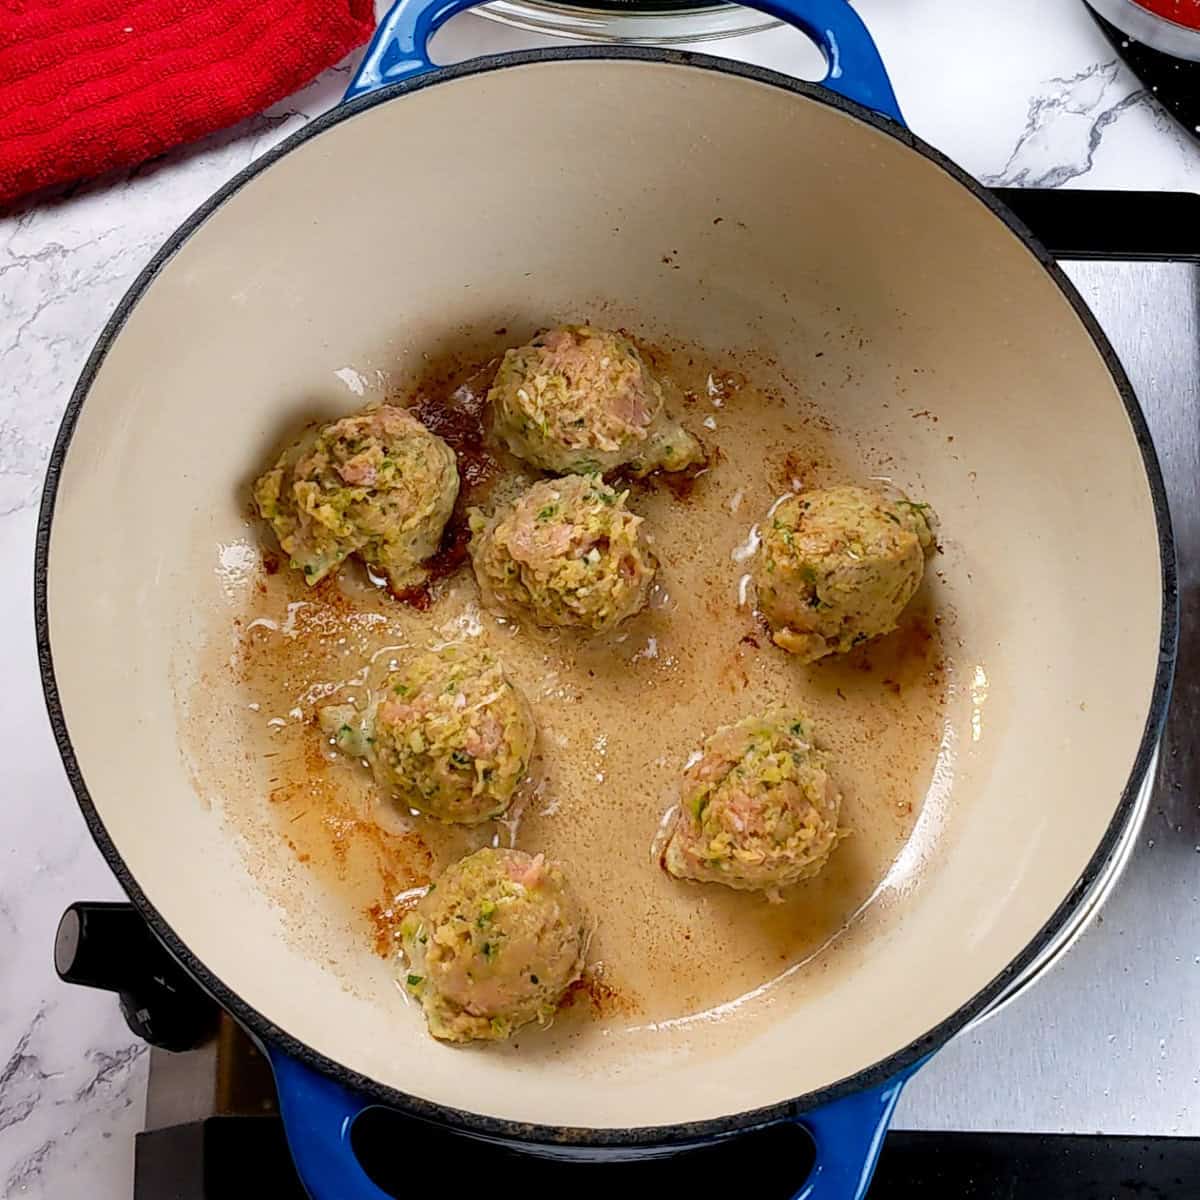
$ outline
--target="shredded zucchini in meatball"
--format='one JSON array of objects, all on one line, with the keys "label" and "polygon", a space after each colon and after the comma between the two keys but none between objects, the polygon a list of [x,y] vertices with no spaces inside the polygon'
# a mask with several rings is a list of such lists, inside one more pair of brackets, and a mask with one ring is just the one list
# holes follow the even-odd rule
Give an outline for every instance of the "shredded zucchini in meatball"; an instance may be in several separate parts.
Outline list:
[{"label": "shredded zucchini in meatball", "polygon": [[623,466],[639,477],[659,468],[673,472],[704,461],[701,444],[665,413],[662,388],[635,345],[621,334],[585,326],[569,325],[544,331],[526,345],[506,352],[489,394],[495,435],[518,457],[542,469],[557,473],[604,473]]},{"label": "shredded zucchini in meatball", "polygon": [[538,625],[600,630],[610,628],[645,607],[657,565],[639,532],[643,519],[625,509],[627,493],[618,493],[594,476],[571,476],[537,483],[489,518],[477,509],[470,512],[472,535],[470,552],[484,605],[493,610],[530,614]]},{"label": "shredded zucchini in meatball", "polygon": [[773,892],[816,874],[826,863],[839,838],[838,821],[841,797],[827,774],[827,755],[814,747],[807,717],[798,711],[776,711],[723,727],[706,740],[701,757],[685,770],[676,820],[662,859],[667,871],[678,878],[721,883],[737,889]]},{"label": "shredded zucchini in meatball", "polygon": [[922,580],[926,557],[935,547],[932,510],[927,505],[889,500],[868,489],[845,486],[802,493],[783,500],[766,523],[754,573],[759,608],[773,628],[774,642],[807,663],[892,632]]},{"label": "shredded zucchini in meatball", "polygon": [[566,989],[582,975],[587,937],[584,913],[559,867],[519,850],[484,848],[450,866],[401,924],[402,943],[408,962],[406,989],[422,1003],[430,1034],[439,1039],[454,1042],[503,1039],[528,1022],[549,1023]]},{"label": "shredded zucchini in meatball", "polygon": [[322,426],[289,448],[254,485],[253,498],[263,519],[269,522],[292,567],[302,572],[309,585],[317,583],[355,552],[387,577],[395,588],[406,587],[421,577],[416,567],[435,552],[458,495],[459,481],[454,454],[446,444],[401,407],[382,405]]},{"label": "shredded zucchini in meatball", "polygon": [[321,724],[344,752],[366,760],[382,790],[402,804],[449,823],[473,825],[504,814],[530,767],[536,739],[534,719],[525,696],[507,677],[499,661],[488,652],[455,644],[422,656],[388,676],[361,716],[350,706],[329,706],[321,711]]}]

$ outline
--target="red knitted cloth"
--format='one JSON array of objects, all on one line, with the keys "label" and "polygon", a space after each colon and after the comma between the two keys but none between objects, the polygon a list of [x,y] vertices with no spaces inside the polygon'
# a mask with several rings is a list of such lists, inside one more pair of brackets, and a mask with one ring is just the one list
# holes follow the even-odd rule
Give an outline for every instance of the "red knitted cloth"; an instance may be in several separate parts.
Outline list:
[{"label": "red knitted cloth", "polygon": [[0,0],[0,204],[38,188],[132,165],[258,112],[294,91],[370,37],[373,24],[373,0]]}]

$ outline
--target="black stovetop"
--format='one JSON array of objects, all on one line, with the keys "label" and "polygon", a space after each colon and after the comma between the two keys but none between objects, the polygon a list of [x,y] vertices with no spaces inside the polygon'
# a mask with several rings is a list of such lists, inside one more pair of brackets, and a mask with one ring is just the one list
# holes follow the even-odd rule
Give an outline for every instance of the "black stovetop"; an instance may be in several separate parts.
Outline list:
[{"label": "black stovetop", "polygon": [[[358,1119],[352,1136],[361,1163],[377,1184],[402,1198],[435,1185],[452,1198],[519,1194],[522,1200],[554,1200],[592,1196],[735,1197],[739,1200],[791,1200],[807,1172],[812,1157],[805,1133],[787,1125],[744,1135],[726,1144],[645,1163],[566,1163],[532,1158],[520,1152],[485,1145],[378,1108]],[[888,1135],[870,1196],[874,1200],[1139,1200],[1194,1198],[1200,1174],[1200,1139],[893,1131]],[[137,1137],[134,1200],[306,1200],[291,1164],[266,1062],[229,1021],[222,1031],[224,1064],[216,1103],[236,1110],[145,1132]]]}]

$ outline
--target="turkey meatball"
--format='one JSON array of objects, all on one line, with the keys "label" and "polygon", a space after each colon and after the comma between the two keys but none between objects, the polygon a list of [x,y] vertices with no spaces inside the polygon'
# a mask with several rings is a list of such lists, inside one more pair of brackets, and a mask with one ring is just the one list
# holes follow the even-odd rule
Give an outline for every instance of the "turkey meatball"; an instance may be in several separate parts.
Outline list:
[{"label": "turkey meatball", "polygon": [[472,536],[470,551],[483,602],[490,610],[529,614],[538,625],[548,627],[575,627],[596,631],[610,628],[645,607],[657,566],[640,533],[642,518],[625,509],[626,493],[618,493],[595,476],[575,475],[536,483],[488,519],[477,509],[470,513]]},{"label": "turkey meatball", "polygon": [[826,772],[826,754],[814,748],[807,718],[802,713],[779,711],[720,728],[705,742],[701,756],[685,770],[678,811],[662,859],[665,869],[676,878],[724,884],[735,889],[773,892],[819,873],[837,844],[840,795]]},{"label": "turkey meatball", "polygon": [[494,434],[514,455],[544,470],[556,473],[604,473],[626,465],[634,475],[643,476],[658,468],[673,472],[704,461],[701,445],[664,411],[663,389],[632,342],[618,333],[570,324],[543,332],[526,345],[506,352],[489,394]]},{"label": "turkey meatball", "polygon": [[932,511],[925,505],[889,500],[868,489],[845,486],[806,492],[786,498],[777,506],[765,529],[754,572],[759,608],[771,625],[775,643],[807,663],[847,649],[892,631],[922,580],[926,558],[935,548]]},{"label": "turkey meatball", "polygon": [[399,589],[420,581],[419,564],[435,552],[458,495],[459,479],[454,455],[449,446],[402,408],[384,404],[320,427],[291,447],[254,485],[253,496],[261,516],[270,523],[280,545],[309,584],[315,584],[355,552]]},{"label": "turkey meatball", "polygon": [[352,706],[334,705],[321,710],[320,722],[344,752],[366,759],[381,789],[404,805],[448,823],[475,825],[505,813],[528,772],[537,735],[529,703],[489,652],[451,645],[421,657],[389,675],[361,715]]},{"label": "turkey meatball", "polygon": [[534,1020],[544,1025],[552,1018],[567,988],[582,975],[588,935],[584,913],[559,867],[519,850],[484,848],[450,866],[401,924],[402,943],[408,962],[406,989],[422,1003],[430,1034],[444,1041],[501,1040]]}]

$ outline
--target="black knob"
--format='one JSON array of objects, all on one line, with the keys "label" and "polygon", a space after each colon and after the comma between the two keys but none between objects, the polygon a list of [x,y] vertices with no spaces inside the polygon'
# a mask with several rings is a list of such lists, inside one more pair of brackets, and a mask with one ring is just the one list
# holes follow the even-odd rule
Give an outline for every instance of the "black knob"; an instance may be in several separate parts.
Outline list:
[{"label": "black knob", "polygon": [[121,1010],[132,1033],[153,1045],[176,1051],[192,1049],[212,1037],[219,1021],[219,1007],[182,968],[151,931],[132,905],[121,903],[81,902],[71,905],[61,918],[55,940],[54,956],[57,973],[65,982],[111,991],[118,995]]},{"label": "black knob", "polygon": [[70,906],[61,917],[56,936],[54,954],[56,971],[64,982],[118,992],[144,976],[148,964],[155,964],[166,952],[132,905],[125,903],[80,902]]}]

